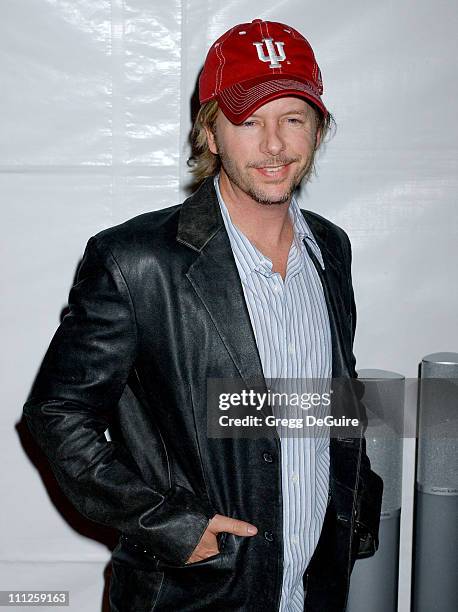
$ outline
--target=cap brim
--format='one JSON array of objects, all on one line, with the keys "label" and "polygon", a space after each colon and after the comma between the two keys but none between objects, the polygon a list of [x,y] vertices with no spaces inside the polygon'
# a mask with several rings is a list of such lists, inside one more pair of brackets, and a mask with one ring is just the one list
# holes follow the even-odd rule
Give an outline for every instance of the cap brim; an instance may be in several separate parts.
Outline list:
[{"label": "cap brim", "polygon": [[232,123],[239,124],[243,122],[261,106],[277,98],[287,96],[297,96],[312,102],[326,117],[327,111],[315,86],[311,83],[299,81],[289,78],[279,78],[277,74],[274,79],[257,82],[250,82],[240,83],[219,92],[216,98],[224,114]]}]

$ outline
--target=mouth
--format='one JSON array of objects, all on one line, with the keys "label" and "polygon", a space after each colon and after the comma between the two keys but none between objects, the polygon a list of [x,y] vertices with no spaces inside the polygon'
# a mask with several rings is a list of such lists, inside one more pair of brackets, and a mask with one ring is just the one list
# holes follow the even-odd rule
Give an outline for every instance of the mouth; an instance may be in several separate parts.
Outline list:
[{"label": "mouth", "polygon": [[288,173],[288,169],[290,165],[290,163],[276,166],[256,167],[256,171],[264,176],[272,178],[276,178],[276,179],[285,177]]}]

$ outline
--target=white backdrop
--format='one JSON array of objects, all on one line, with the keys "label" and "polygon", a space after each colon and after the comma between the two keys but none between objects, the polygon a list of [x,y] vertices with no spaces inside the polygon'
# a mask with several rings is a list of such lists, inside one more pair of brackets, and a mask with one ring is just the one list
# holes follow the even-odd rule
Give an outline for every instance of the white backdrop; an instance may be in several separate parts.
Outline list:
[{"label": "white backdrop", "polygon": [[[338,132],[319,159],[319,176],[303,192],[301,205],[328,217],[348,230],[354,249],[354,283],[359,315],[355,350],[359,368],[382,368],[415,377],[421,356],[435,351],[458,351],[458,298],[456,273],[458,225],[457,194],[457,13],[455,0],[350,0],[344,3],[284,0],[268,7],[261,0],[167,0],[17,0],[3,3],[0,30],[0,174],[3,296],[1,301],[3,406],[0,412],[1,484],[0,589],[70,589],[72,612],[100,612],[108,550],[87,527],[81,526],[62,498],[43,484],[36,466],[42,466],[19,423],[21,409],[63,308],[87,239],[96,232],[142,212],[176,204],[185,197],[191,98],[208,45],[230,26],[259,17],[287,22],[303,32],[314,47],[324,78],[325,102],[337,119]],[[409,610],[413,448],[408,444],[404,464],[404,475],[400,612]]]}]

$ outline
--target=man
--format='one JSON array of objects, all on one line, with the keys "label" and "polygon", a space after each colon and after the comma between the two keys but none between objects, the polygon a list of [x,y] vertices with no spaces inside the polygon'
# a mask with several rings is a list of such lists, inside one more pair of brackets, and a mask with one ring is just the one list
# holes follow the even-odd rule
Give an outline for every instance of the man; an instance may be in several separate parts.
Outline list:
[{"label": "man", "polygon": [[[53,339],[24,410],[31,430],[48,456],[59,483],[77,508],[88,518],[119,529],[122,538],[114,552],[110,598],[113,611],[338,611],[345,609],[350,573],[356,557],[373,554],[376,550],[381,491],[380,479],[370,471],[361,428],[355,438],[254,436],[217,438],[207,435],[208,382],[227,378],[247,385],[263,379],[356,377],[352,350],[355,316],[350,271],[350,244],[344,232],[316,214],[301,212],[292,193],[312,171],[314,155],[330,119],[322,99],[321,75],[310,45],[295,29],[282,24],[258,20],[233,27],[211,46],[199,82],[201,109],[194,128],[194,173],[203,185],[180,206],[142,215],[90,238],[69,302],[69,311]],[[109,443],[104,434],[109,424],[118,433]]]}]

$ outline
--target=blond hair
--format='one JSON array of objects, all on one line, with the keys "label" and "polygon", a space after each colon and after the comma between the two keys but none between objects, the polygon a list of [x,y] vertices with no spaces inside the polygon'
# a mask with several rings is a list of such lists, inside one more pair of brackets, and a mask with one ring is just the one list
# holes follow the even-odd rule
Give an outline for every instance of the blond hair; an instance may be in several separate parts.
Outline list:
[{"label": "blond hair", "polygon": [[[193,176],[194,186],[198,186],[206,177],[214,176],[219,171],[221,164],[219,155],[212,153],[208,146],[206,128],[215,133],[215,124],[219,108],[217,100],[211,100],[201,106],[193,125],[191,133],[191,155],[187,163]],[[317,131],[321,129],[321,138],[319,147],[317,149],[321,147],[327,137],[335,132],[336,124],[333,117],[329,112],[325,118],[322,113],[316,110],[317,120]],[[313,159],[311,166],[306,178],[316,171]]]},{"label": "blond hair", "polygon": [[194,179],[195,184],[200,184],[205,178],[215,175],[219,170],[221,164],[219,156],[211,152],[208,146],[206,128],[214,132],[216,119],[219,108],[217,100],[211,100],[201,106],[193,125],[191,133],[191,156],[187,162]]}]

